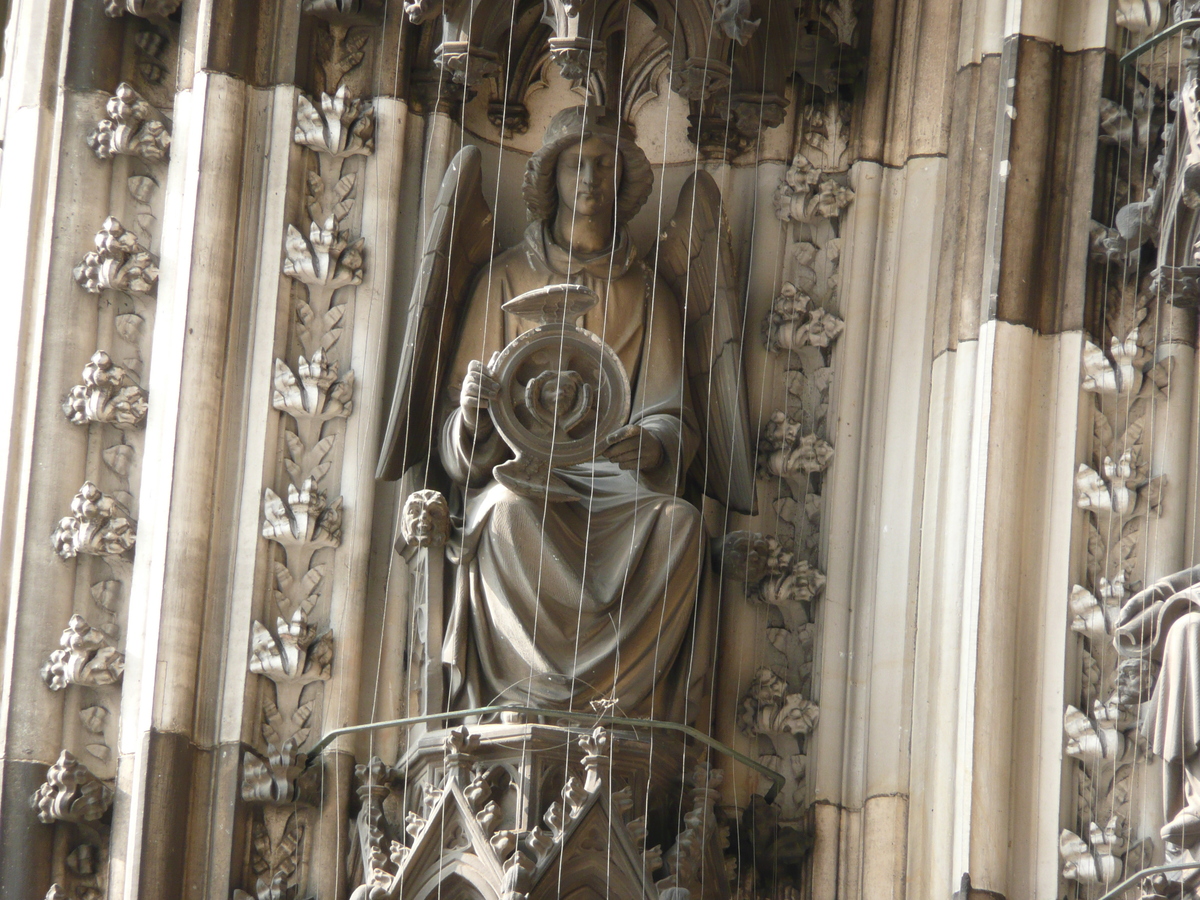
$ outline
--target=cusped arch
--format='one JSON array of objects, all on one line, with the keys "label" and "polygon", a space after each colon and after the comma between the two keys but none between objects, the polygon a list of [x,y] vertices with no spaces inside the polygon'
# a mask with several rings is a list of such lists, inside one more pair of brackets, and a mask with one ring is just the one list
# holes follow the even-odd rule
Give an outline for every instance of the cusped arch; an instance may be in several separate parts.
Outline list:
[{"label": "cusped arch", "polygon": [[[477,858],[470,855],[457,855],[446,858],[441,869],[429,873],[416,889],[404,891],[406,900],[472,900],[500,900],[499,886],[490,883],[486,867]],[[479,865],[472,865],[473,859]]]}]

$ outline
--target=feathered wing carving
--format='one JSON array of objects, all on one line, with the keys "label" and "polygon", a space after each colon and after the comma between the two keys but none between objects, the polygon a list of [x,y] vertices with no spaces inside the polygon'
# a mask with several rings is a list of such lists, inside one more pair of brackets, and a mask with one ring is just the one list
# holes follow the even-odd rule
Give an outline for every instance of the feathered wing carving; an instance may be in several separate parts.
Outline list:
[{"label": "feathered wing carving", "polygon": [[658,244],[658,271],[683,305],[688,373],[695,409],[706,443],[697,454],[692,470],[705,492],[735,511],[747,514],[756,513],[754,457],[743,362],[745,311],[738,287],[728,224],[724,216],[719,188],[709,173],[700,171],[688,178],[681,191],[676,210]]},{"label": "feathered wing carving", "polygon": [[482,191],[481,155],[477,147],[468,144],[455,157],[444,175],[429,228],[423,255],[408,306],[399,371],[376,475],[377,479],[398,480],[409,467],[427,458],[436,443],[435,414],[445,373],[452,360],[460,315],[474,276],[480,265],[494,254],[492,214]]}]

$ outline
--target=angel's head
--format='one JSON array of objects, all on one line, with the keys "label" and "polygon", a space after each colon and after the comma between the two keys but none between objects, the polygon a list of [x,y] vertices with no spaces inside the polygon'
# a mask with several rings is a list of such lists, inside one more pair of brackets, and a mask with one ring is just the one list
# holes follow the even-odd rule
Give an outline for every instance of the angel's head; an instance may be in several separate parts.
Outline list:
[{"label": "angel's head", "polygon": [[645,154],[631,138],[632,126],[612,120],[603,107],[582,106],[564,109],[554,117],[547,129],[542,147],[529,159],[523,186],[524,199],[532,216],[539,221],[551,221],[562,208],[584,216],[602,218],[614,215],[617,223],[628,222],[646,202],[653,184],[653,174]]}]

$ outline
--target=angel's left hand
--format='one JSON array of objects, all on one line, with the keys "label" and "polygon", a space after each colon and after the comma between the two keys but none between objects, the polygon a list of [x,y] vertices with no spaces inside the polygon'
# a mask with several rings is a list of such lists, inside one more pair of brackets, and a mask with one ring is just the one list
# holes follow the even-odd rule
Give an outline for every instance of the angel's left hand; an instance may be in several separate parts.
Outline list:
[{"label": "angel's left hand", "polygon": [[665,450],[660,440],[651,432],[635,424],[626,426],[608,435],[605,440],[607,446],[601,451],[603,456],[626,470],[648,470],[659,466],[665,458]]}]

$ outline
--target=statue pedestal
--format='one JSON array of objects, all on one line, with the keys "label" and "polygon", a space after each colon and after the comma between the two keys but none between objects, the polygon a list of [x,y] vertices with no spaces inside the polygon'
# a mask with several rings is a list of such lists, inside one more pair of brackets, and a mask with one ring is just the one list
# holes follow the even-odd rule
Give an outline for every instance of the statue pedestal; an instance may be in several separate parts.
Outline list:
[{"label": "statue pedestal", "polygon": [[396,766],[390,768],[377,759],[357,769],[362,807],[357,820],[358,839],[364,866],[362,884],[352,900],[404,900],[479,898],[490,900],[540,900],[544,898],[669,897],[673,900],[724,900],[730,893],[724,854],[730,836],[717,808],[721,772],[695,762],[695,752],[677,738],[634,729],[502,723],[466,726],[422,734]]}]

